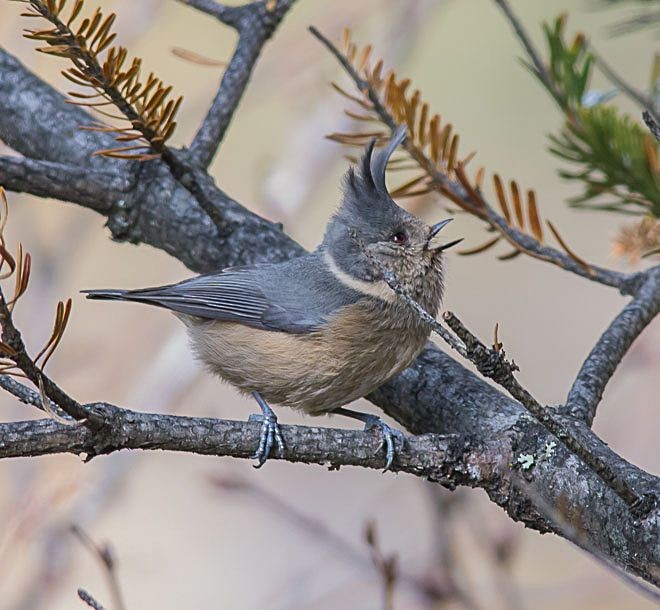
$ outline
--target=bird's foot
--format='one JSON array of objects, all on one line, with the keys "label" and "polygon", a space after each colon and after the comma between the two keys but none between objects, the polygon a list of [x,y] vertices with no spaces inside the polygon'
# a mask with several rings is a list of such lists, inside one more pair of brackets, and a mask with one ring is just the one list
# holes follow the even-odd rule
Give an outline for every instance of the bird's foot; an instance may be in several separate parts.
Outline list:
[{"label": "bird's foot", "polygon": [[372,416],[373,420],[365,421],[365,431],[376,430],[380,432],[383,439],[379,449],[386,447],[386,462],[383,473],[390,469],[397,451],[395,440],[399,442],[400,448],[403,448],[405,443],[405,435],[399,430],[390,426],[377,416]]},{"label": "bird's foot", "polygon": [[273,445],[275,445],[280,458],[284,457],[284,445],[276,415],[270,407],[257,392],[253,392],[254,397],[261,408],[262,414],[254,414],[249,417],[250,422],[258,421],[262,422],[259,444],[256,451],[251,457],[259,462],[253,467],[260,468],[265,464],[270,454]]},{"label": "bird's foot", "polygon": [[405,446],[405,435],[399,430],[390,426],[379,417],[375,415],[358,412],[343,408],[338,408],[333,413],[344,415],[363,422],[365,431],[370,431],[377,430],[382,436],[382,442],[378,449],[379,452],[384,446],[386,450],[386,462],[383,472],[388,471],[391,467],[397,451],[396,441],[398,441],[401,449]]}]

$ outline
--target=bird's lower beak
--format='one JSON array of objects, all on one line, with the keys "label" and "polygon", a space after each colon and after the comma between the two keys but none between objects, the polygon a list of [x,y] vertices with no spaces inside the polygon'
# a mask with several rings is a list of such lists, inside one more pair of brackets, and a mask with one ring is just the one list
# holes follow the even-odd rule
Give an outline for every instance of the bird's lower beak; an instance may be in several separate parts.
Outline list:
[{"label": "bird's lower beak", "polygon": [[437,223],[432,226],[429,238],[427,244],[427,249],[434,251],[444,251],[461,242],[464,238],[457,239],[445,244],[440,243],[439,241],[435,239],[439,232],[449,223],[454,219],[450,218]]}]

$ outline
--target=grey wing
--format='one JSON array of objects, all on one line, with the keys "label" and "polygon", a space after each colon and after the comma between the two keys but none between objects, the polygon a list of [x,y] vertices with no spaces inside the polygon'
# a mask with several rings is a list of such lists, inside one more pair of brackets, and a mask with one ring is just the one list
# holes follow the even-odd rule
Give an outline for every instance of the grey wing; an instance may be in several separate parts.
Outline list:
[{"label": "grey wing", "polygon": [[319,329],[332,313],[341,307],[356,302],[362,295],[338,282],[327,268],[321,257],[314,253],[284,263],[257,265],[249,267],[230,268],[219,273],[200,276],[172,285],[131,291],[89,291],[88,296],[92,298],[128,300],[152,304],[185,314],[202,318],[232,321],[267,330],[275,330],[293,333],[307,333]]}]

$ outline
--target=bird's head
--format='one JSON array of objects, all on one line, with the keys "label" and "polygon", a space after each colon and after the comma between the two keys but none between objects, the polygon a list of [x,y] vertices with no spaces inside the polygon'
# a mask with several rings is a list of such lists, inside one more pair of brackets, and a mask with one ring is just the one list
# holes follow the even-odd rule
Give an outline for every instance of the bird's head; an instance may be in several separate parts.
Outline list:
[{"label": "bird's head", "polygon": [[444,220],[432,226],[397,205],[388,192],[385,180],[386,166],[393,152],[406,137],[406,128],[402,127],[397,130],[386,148],[375,152],[373,140],[367,146],[358,167],[349,167],[344,180],[344,200],[328,225],[322,246],[341,270],[356,279],[364,281],[378,281],[382,279],[374,261],[392,271],[405,286],[415,285],[431,271],[441,272],[441,259],[443,251],[456,244],[460,239],[443,245],[438,238],[438,233],[451,219]]}]

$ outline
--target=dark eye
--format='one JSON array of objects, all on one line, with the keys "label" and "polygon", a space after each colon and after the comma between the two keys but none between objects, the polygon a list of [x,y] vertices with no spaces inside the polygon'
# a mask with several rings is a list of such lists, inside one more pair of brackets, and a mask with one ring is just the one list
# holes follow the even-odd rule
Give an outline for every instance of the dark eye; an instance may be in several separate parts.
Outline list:
[{"label": "dark eye", "polygon": [[392,234],[390,239],[394,244],[399,245],[403,245],[408,242],[408,238],[407,234],[403,231],[397,231]]}]

